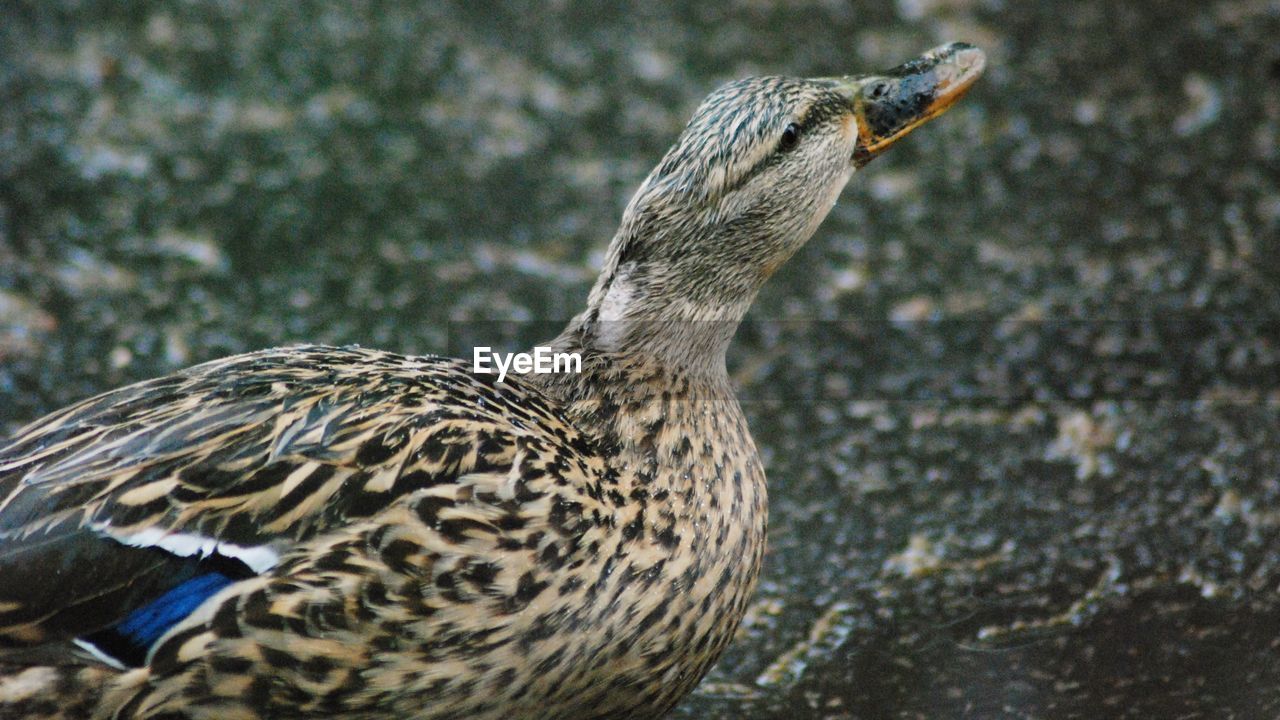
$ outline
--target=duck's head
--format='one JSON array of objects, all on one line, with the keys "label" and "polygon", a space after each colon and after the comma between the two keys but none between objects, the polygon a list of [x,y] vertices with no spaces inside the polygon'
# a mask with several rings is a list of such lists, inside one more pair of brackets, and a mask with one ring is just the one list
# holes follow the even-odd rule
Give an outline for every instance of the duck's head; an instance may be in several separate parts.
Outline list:
[{"label": "duck's head", "polygon": [[729,83],[715,91],[700,105],[688,125],[630,202],[582,321],[603,347],[642,343],[649,347],[671,345],[649,336],[657,332],[692,334],[686,330],[642,328],[641,324],[716,321],[736,326],[763,282],[813,234],[853,172],[915,128],[951,107],[981,74],[986,61],[982,52],[971,45],[957,43],[934,49],[919,58],[880,74],[824,78],[756,77]]}]

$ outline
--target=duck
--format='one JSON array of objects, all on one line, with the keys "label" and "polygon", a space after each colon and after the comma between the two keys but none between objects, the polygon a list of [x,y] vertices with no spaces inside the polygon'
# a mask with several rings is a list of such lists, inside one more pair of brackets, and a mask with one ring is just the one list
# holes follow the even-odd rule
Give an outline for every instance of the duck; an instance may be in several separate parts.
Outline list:
[{"label": "duck", "polygon": [[691,691],[730,643],[747,609],[766,549],[766,473],[726,370],[725,355],[736,329],[765,281],[812,236],[855,171],[958,100],[984,71],[985,56],[976,46],[952,42],[883,73],[822,78],[756,77],[728,83],[710,94],[628,204],[584,309],[544,348],[578,361],[566,372],[539,372],[519,365],[501,377],[463,359],[406,355],[360,347],[292,346],[231,356],[101,394],[37,419],[0,444],[0,717],[223,720],[305,717],[412,720],[542,718],[569,720],[661,718]]}]

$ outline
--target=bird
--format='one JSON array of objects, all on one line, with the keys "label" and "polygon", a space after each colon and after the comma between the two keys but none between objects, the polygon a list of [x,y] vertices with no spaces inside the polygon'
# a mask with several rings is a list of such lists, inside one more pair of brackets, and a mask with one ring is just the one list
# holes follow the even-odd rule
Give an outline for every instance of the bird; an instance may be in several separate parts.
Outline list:
[{"label": "bird", "polygon": [[290,346],[227,357],[97,395],[33,421],[0,444],[0,717],[220,720],[301,717],[356,719],[543,718],[660,718],[690,692],[731,642],[749,604],[766,547],[766,473],[726,370],[725,351],[763,283],[813,235],[853,173],[918,126],[951,107],[983,73],[986,55],[973,45],[952,42],[882,73],[819,78],[757,77],[730,82],[710,94],[628,203],[585,307],[545,348],[580,360],[569,372],[481,372],[465,359],[406,355],[360,347]]}]

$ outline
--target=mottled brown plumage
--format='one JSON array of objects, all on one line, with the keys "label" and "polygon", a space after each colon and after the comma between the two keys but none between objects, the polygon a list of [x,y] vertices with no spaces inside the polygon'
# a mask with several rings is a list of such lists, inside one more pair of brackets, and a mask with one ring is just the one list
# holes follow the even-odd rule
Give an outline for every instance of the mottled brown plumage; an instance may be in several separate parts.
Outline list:
[{"label": "mottled brown plumage", "polygon": [[512,377],[501,383],[459,361],[350,348],[294,347],[236,356],[100,395],[38,420],[0,447],[0,716],[241,719],[295,716],[355,718],[648,718],[663,714],[695,685],[731,639],[752,592],[764,547],[767,508],[763,468],[725,373],[724,350],[761,284],[813,233],[855,166],[957,98],[981,71],[980,52],[951,45],[884,77],[813,80],[758,78],[727,85],[708,99],[629,206],[587,307],[551,345],[583,356],[582,373]]}]

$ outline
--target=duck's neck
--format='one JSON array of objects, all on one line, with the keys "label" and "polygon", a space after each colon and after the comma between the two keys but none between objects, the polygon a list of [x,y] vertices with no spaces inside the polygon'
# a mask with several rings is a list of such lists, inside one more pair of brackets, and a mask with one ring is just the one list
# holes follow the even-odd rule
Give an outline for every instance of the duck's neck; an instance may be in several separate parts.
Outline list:
[{"label": "duck's neck", "polygon": [[[754,294],[754,290],[736,303],[714,303],[664,294],[663,268],[640,270],[612,262],[591,293],[588,305],[550,344],[554,351],[579,354],[582,372],[535,375],[525,377],[562,403],[570,419],[613,446],[618,460],[639,472],[631,479],[653,488],[663,486],[683,494],[690,479],[688,449],[691,440],[713,447],[733,447],[739,464],[757,467],[759,463],[726,371],[725,352]],[[698,483],[699,493],[732,478],[732,474]]]},{"label": "duck's neck", "polygon": [[695,254],[660,257],[649,251],[637,236],[643,223],[630,210],[612,243],[603,269],[589,296],[587,305],[549,345],[555,353],[576,353],[581,359],[581,372],[533,375],[525,378],[562,402],[571,418],[627,446],[636,438],[647,438],[634,449],[652,453],[655,439],[660,446],[663,438],[637,431],[636,423],[658,422],[663,414],[697,434],[708,407],[731,404],[734,419],[741,417],[729,383],[725,363],[726,349],[758,289],[758,282],[733,287],[722,277],[706,279],[712,268]]},{"label": "duck's neck", "polygon": [[[768,274],[743,270],[744,263],[704,252],[658,253],[633,238],[637,222],[626,222],[611,245],[604,269],[589,295],[586,309],[573,319],[553,343],[557,351],[580,353],[584,356],[607,356],[644,359],[697,381],[719,382],[725,378],[725,356],[728,345]],[[673,245],[689,248],[711,244],[673,241]]]}]

